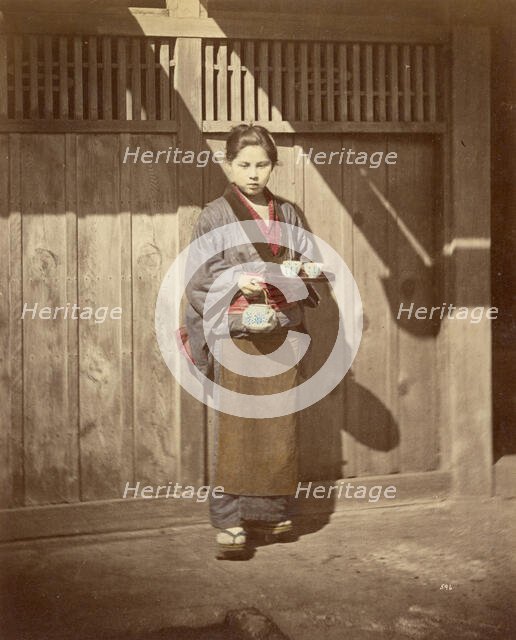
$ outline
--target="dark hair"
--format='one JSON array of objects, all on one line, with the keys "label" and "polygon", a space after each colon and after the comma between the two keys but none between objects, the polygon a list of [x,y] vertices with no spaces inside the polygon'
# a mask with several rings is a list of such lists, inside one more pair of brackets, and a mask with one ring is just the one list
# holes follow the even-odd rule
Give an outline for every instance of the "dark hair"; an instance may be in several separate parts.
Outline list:
[{"label": "dark hair", "polygon": [[267,129],[258,125],[241,124],[232,128],[226,142],[226,158],[229,162],[233,161],[241,150],[247,146],[257,145],[262,147],[266,152],[273,165],[278,164],[278,153],[275,143]]}]

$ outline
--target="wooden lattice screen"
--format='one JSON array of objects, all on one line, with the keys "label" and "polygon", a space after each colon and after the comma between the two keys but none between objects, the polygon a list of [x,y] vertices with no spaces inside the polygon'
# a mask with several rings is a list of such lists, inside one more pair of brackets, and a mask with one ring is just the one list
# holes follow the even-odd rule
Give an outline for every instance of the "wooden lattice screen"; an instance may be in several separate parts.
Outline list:
[{"label": "wooden lattice screen", "polygon": [[174,118],[174,106],[173,81],[175,40],[170,38],[130,38],[110,36],[98,36],[0,35],[0,119],[5,120],[110,120],[127,121],[151,120],[168,121]]},{"label": "wooden lattice screen", "polygon": [[435,123],[443,119],[440,70],[440,47],[435,45],[296,42],[237,40],[210,40],[203,45],[204,89],[204,118],[205,122],[251,120],[258,121],[388,123]]}]

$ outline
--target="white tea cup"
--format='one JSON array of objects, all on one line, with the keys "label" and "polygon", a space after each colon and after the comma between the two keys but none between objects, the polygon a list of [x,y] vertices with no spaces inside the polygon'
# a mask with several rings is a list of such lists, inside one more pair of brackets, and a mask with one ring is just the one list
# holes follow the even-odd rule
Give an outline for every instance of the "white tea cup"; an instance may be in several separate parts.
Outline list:
[{"label": "white tea cup", "polygon": [[294,277],[298,275],[301,269],[302,263],[301,261],[291,260],[285,260],[280,266],[283,275],[289,277]]},{"label": "white tea cup", "polygon": [[317,262],[305,262],[303,265],[303,269],[306,274],[309,278],[317,278],[321,274],[322,270],[322,264]]}]

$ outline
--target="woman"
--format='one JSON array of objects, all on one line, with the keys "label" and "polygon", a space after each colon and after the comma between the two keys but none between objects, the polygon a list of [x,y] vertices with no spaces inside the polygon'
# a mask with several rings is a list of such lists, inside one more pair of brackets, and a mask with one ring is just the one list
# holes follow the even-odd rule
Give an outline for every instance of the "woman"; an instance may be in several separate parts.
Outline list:
[{"label": "woman", "polygon": [[[298,383],[298,367],[294,366],[278,375],[257,378],[238,374],[219,363],[228,345],[224,339],[217,342],[217,360],[213,358],[207,346],[203,328],[204,305],[208,291],[216,278],[227,269],[249,262],[259,266],[268,263],[280,264],[284,261],[301,259],[310,246],[294,207],[289,203],[271,194],[266,185],[278,160],[277,149],[268,131],[260,126],[243,124],[232,129],[226,143],[226,156],[231,182],[221,197],[206,205],[199,217],[192,238],[202,240],[204,234],[225,225],[254,221],[260,231],[260,240],[227,248],[204,262],[197,270],[186,289],[189,304],[185,313],[192,357],[197,367],[219,385],[241,394],[266,395],[294,388]],[[296,411],[288,415],[272,418],[242,418],[222,412],[216,412],[216,425],[213,485],[224,486],[224,496],[210,499],[210,515],[213,526],[218,529],[217,540],[220,558],[234,557],[244,551],[248,532],[257,532],[276,537],[290,530],[292,525],[288,516],[290,497],[294,494],[298,480]],[[317,293],[308,285],[308,297],[301,301],[287,302],[282,292],[256,274],[260,268],[237,275],[238,289],[227,308],[229,333],[238,349],[248,356],[264,355],[280,348],[290,330],[305,333],[303,307],[307,305],[314,307],[320,302]],[[243,314],[250,304],[265,301],[275,310],[275,320],[266,332],[254,333],[247,328]],[[279,222],[294,225],[300,233],[292,234],[288,227],[280,228]]]}]

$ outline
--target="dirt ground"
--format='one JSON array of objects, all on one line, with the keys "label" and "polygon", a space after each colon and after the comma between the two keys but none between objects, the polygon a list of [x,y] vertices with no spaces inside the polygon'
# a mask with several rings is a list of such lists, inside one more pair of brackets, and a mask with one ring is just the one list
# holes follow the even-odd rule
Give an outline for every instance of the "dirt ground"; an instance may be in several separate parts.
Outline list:
[{"label": "dirt ground", "polygon": [[242,562],[217,561],[214,557],[214,533],[209,525],[185,526],[150,532],[73,537],[6,544],[1,547],[2,603],[1,640],[100,640],[107,639],[148,640],[191,639],[214,640],[236,638],[223,623],[228,610],[254,607],[274,621],[286,636],[294,640],[474,639],[483,640],[516,638],[515,611],[516,595],[513,566],[516,514],[516,500],[493,499],[484,501],[446,501],[439,504],[344,511],[333,515],[329,522],[303,521],[297,541],[256,547],[252,559]]}]

